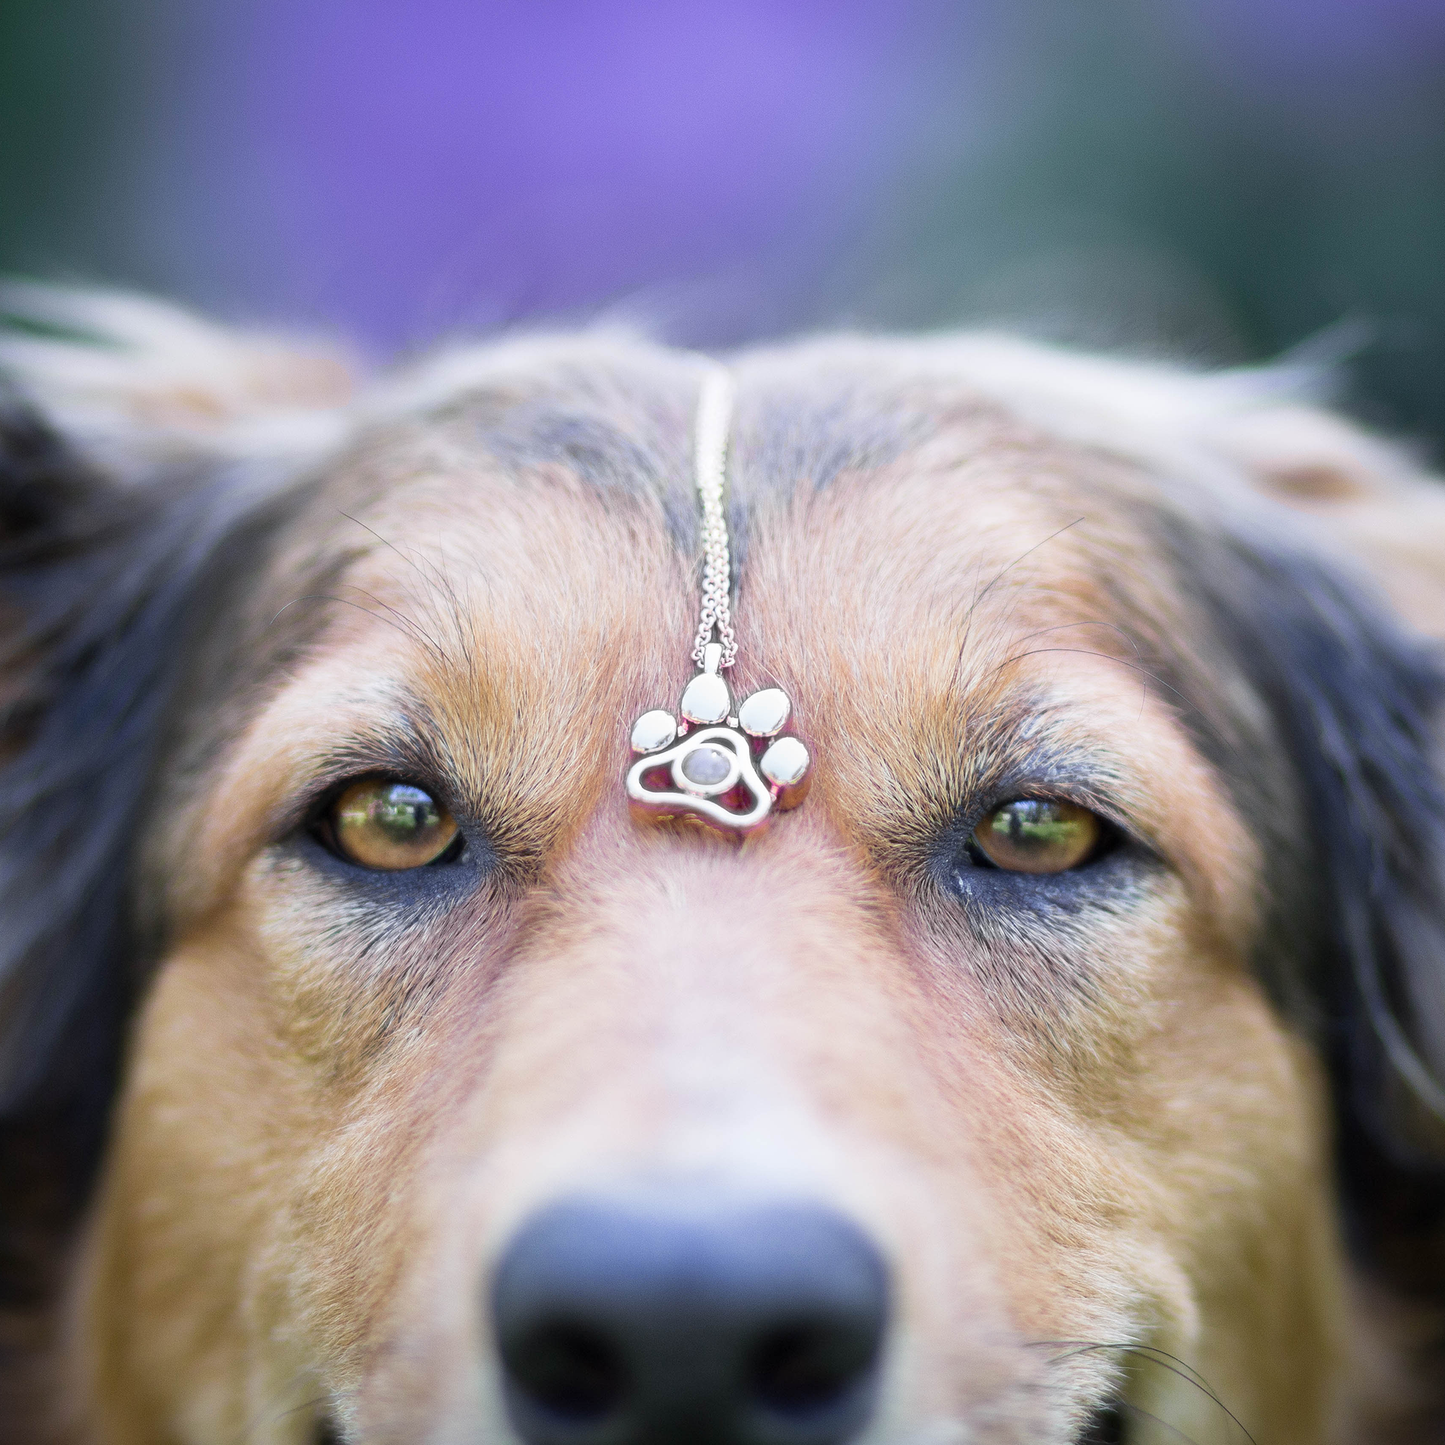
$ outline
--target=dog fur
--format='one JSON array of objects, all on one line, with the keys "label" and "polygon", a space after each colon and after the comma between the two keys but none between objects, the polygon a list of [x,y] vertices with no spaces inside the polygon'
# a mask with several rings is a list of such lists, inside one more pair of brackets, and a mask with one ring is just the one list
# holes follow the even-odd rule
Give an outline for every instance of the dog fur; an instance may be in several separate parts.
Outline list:
[{"label": "dog fur", "polygon": [[[698,536],[688,450],[700,360],[635,339],[590,334],[461,347],[378,381],[352,382],[342,357],[216,329],[154,302],[33,289],[10,292],[0,455],[4,604],[0,986],[3,1440],[98,1445],[510,1440],[479,1299],[500,1243],[532,1208],[574,1186],[658,1169],[826,1200],[864,1225],[890,1260],[898,1300],[872,1442],[1242,1441],[1287,1445],[1440,1437],[1445,1178],[1445,834],[1437,745],[1445,603],[1445,495],[1409,456],[1298,400],[1305,379],[1284,369],[1214,375],[1075,355],[994,336],[806,341],[731,357],[739,391],[730,474],[741,687],[785,686],[817,765],[812,796],[742,847],[692,826],[639,827],[621,791],[631,718],[674,701],[688,675]],[[446,873],[358,876],[306,839],[307,810],[339,779],[380,771],[428,779],[465,824],[469,861]],[[1097,811],[1127,836],[1107,864],[1051,878],[996,874],[960,886],[949,867],[982,809],[1043,786]]]}]

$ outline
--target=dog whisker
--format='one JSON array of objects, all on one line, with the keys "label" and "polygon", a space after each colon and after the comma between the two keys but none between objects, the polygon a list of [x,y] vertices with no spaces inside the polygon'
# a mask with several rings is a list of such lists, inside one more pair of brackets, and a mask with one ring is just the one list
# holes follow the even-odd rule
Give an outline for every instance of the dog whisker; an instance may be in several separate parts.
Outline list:
[{"label": "dog whisker", "polygon": [[[474,667],[476,653],[474,628],[476,620],[469,615],[460,596],[443,567],[424,555],[413,555],[414,549],[404,550],[373,527],[342,509],[339,514],[369,533],[416,571],[429,591],[439,591],[445,599],[445,609],[433,603],[437,615],[445,619],[460,633],[465,628],[471,635],[472,647],[462,646],[460,655]],[[458,638],[464,645],[467,638]]]},{"label": "dog whisker", "polygon": [[994,675],[1006,668],[1030,657],[1055,653],[1071,653],[1076,655],[1097,657],[1140,673],[1145,680],[1155,682],[1164,690],[1172,693],[1182,702],[1187,704],[1187,700],[1181,692],[1163,679],[1155,672],[1138,663],[1131,662],[1111,654],[1083,648],[1043,648],[1014,654],[1002,660],[989,675]]},{"label": "dog whisker", "polygon": [[1127,1352],[1135,1356],[1149,1360],[1200,1390],[1222,1411],[1253,1445],[1253,1437],[1223,1401],[1217,1392],[1199,1372],[1180,1358],[1156,1346],[1148,1345],[1132,1345],[1127,1347]]},{"label": "dog whisker", "polygon": [[374,593],[358,587],[352,589],[383,610],[405,629],[411,629],[414,635],[426,644],[438,662],[447,665],[451,663],[451,658],[440,642],[429,633],[413,618],[409,617],[394,606],[377,597]]},{"label": "dog whisker", "polygon": [[1026,549],[1000,568],[981,592],[976,592],[970,603],[968,611],[972,613],[1007,574],[1040,549],[1087,520],[1083,515],[1060,527]]},{"label": "dog whisker", "polygon": [[1156,1346],[1124,1342],[1081,1341],[1031,1341],[1031,1346],[1037,1348],[1057,1348],[1063,1351],[1054,1359],[1064,1360],[1088,1353],[1107,1353],[1133,1357],[1158,1366],[1207,1398],[1241,1434],[1249,1445],[1256,1445],[1253,1436],[1204,1377],[1198,1371],[1176,1356]]},{"label": "dog whisker", "polygon": [[421,642],[439,662],[445,663],[448,659],[445,653],[435,641],[422,632],[412,620],[358,588],[359,592],[385,610],[381,612],[375,611],[351,599],[334,594],[321,593],[307,594],[294,598],[275,613],[271,620],[272,625],[291,608],[306,602],[327,602],[356,609],[366,615],[395,628],[405,636]]},{"label": "dog whisker", "polygon": [[1079,517],[1030,546],[996,571],[988,583],[980,591],[976,579],[974,592],[965,611],[963,636],[958,646],[955,677],[969,651],[973,633],[973,619],[980,605],[1008,573],[1034,553],[1087,519]]},{"label": "dog whisker", "polygon": [[1117,1407],[1131,1418],[1146,1420],[1184,1445],[1201,1445],[1193,1437],[1156,1414],[1127,1401],[1120,1401]]},{"label": "dog whisker", "polygon": [[[302,1413],[316,1410],[332,1403],[335,1397],[329,1393],[324,1393],[273,1413],[261,1413],[231,1438],[232,1445],[246,1445],[255,1438],[257,1434]],[[296,1377],[302,1378],[306,1371]]]},{"label": "dog whisker", "polygon": [[[1101,619],[1085,619],[1079,621],[1052,625],[1032,630],[1015,639],[1015,646],[1064,631],[1085,628],[1100,628],[1114,632],[1133,649],[1134,662],[1116,658],[1112,659],[1137,670],[1143,670],[1143,652],[1136,637],[1120,624]],[[1148,686],[1150,681],[1160,681],[1156,673],[1146,670],[1144,674],[1139,717],[1142,717],[1148,700]],[[995,675],[1005,667],[1021,658],[1036,655],[1036,652],[1023,652],[1004,659],[990,675]],[[1080,649],[1081,655],[1098,655],[1112,658],[1112,654],[1092,654]],[[1037,652],[1047,652],[1049,649],[1041,649]]]}]

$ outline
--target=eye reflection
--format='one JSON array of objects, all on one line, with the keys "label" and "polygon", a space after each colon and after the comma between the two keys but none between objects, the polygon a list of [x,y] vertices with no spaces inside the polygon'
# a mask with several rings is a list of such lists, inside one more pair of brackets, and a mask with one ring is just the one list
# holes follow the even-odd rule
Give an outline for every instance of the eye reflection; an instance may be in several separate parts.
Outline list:
[{"label": "eye reflection", "polygon": [[970,839],[971,848],[998,869],[1034,874],[1052,874],[1066,871],[1087,861],[1097,851],[1105,835],[1105,827],[1097,815],[1077,805],[1063,801],[1037,798],[1012,800],[998,808],[978,825]]},{"label": "eye reflection", "polygon": [[416,785],[380,778],[367,778],[348,786],[332,806],[327,817],[329,837],[339,855],[366,868],[391,871],[412,869],[448,859],[458,851],[462,840],[456,823],[447,810],[424,789]]}]

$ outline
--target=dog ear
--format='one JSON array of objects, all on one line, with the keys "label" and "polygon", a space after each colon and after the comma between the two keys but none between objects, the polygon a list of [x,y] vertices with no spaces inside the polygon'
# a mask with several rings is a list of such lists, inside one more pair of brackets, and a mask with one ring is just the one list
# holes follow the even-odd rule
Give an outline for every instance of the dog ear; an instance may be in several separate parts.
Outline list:
[{"label": "dog ear", "polygon": [[1175,555],[1222,629],[1229,649],[1264,705],[1301,807],[1295,826],[1261,800],[1279,798],[1282,788],[1258,771],[1272,765],[1229,749],[1219,756],[1259,834],[1268,861],[1270,917],[1259,959],[1260,974],[1282,1007],[1318,1038],[1329,1068],[1336,1112],[1338,1154],[1346,1216],[1359,1257],[1445,1297],[1445,787],[1440,768],[1439,735],[1445,686],[1440,647],[1406,628],[1362,586],[1287,530],[1259,529],[1255,517],[1248,537],[1227,529],[1217,549],[1193,531],[1175,538]]},{"label": "dog ear", "polygon": [[1322,543],[1368,573],[1399,615],[1424,634],[1445,638],[1445,486],[1428,474],[1410,447],[1380,438],[1303,399],[1338,391],[1338,378],[1329,363],[1287,357],[1272,365],[1208,373],[1158,363],[1088,356],[995,336],[941,338],[937,345],[950,375],[1051,435],[1133,463],[1152,475],[1202,493],[1236,494],[1247,508],[1254,493],[1301,516]]},{"label": "dog ear", "polygon": [[[227,362],[223,334],[151,303],[26,291],[28,327],[0,336],[0,915],[0,1292],[0,1307],[33,1291],[24,1281],[40,1220],[53,1232],[82,1205],[100,1152],[128,1014],[145,965],[145,946],[130,908],[136,842],[173,700],[217,590],[256,564],[293,491],[293,479],[336,432],[336,415],[304,415],[291,396],[279,410],[242,396],[236,379],[256,364],[255,348],[238,345]],[[58,333],[65,329],[104,337],[101,346]]]},{"label": "dog ear", "polygon": [[1445,1298],[1445,764],[1441,723],[1445,683],[1445,487],[1409,452],[1316,408],[1277,402],[1218,414],[1206,431],[1210,448],[1238,468],[1251,488],[1302,517],[1305,534],[1359,573],[1363,587],[1343,581],[1337,566],[1267,544],[1237,544],[1238,565],[1246,575],[1216,590],[1216,606],[1232,616],[1236,636],[1300,771],[1307,805],[1315,884],[1309,907],[1326,925],[1313,947],[1307,984],[1322,1010],[1336,1099],[1342,1185],[1358,1252],[1416,1293]]},{"label": "dog ear", "polygon": [[1276,402],[1222,413],[1211,418],[1206,435],[1207,445],[1235,466],[1253,489],[1310,519],[1310,524],[1369,574],[1399,616],[1427,636],[1445,638],[1445,484],[1427,473],[1410,449],[1372,435],[1334,415],[1312,407]]},{"label": "dog ear", "polygon": [[286,456],[325,443],[336,435],[338,411],[353,395],[356,371],[350,356],[332,346],[217,326],[176,307],[125,293],[69,289],[13,282],[0,285],[0,369],[19,379],[73,451],[97,466],[115,486],[149,486],[160,472],[202,459],[251,461],[268,456]]}]

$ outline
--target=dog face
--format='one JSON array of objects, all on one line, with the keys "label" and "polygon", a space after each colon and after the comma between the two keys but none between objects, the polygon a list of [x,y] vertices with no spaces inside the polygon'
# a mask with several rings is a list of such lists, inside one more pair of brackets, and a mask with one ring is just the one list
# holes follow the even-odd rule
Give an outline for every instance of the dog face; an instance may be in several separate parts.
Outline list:
[{"label": "dog face", "polygon": [[[1216,471],[1089,434],[1115,412],[1142,437],[1155,423],[1141,377],[1005,345],[822,344],[740,359],[731,476],[741,650],[734,693],[782,685],[816,764],[811,796],[743,845],[691,824],[632,817],[622,786],[631,718],[674,703],[689,674],[697,543],[687,455],[698,368],[683,355],[578,340],[459,357],[339,422],[307,454],[216,463],[127,491],[94,477],[41,522],[51,552],[15,565],[31,667],[22,684],[46,703],[24,752],[70,783],[76,802],[37,857],[90,833],[88,888],[122,870],[104,940],[94,893],[32,928],[14,972],[70,999],[28,1017],[55,1041],[26,1087],[74,1132],[90,1071],[73,1067],[79,1030],[131,981],[137,998],[104,1165],[68,1268],[48,1370],[76,1438],[100,1441],[845,1441],[1237,1440],[1324,1441],[1368,1408],[1368,1364],[1388,1342],[1363,1320],[1361,1259],[1380,1290],[1379,1197],[1427,1199],[1429,1123],[1392,1078],[1432,1056],[1438,936],[1431,668],[1319,558],[1324,547],[1215,454]],[[1032,391],[988,382],[990,365],[1041,376]],[[112,568],[79,597],[75,569]]]}]

